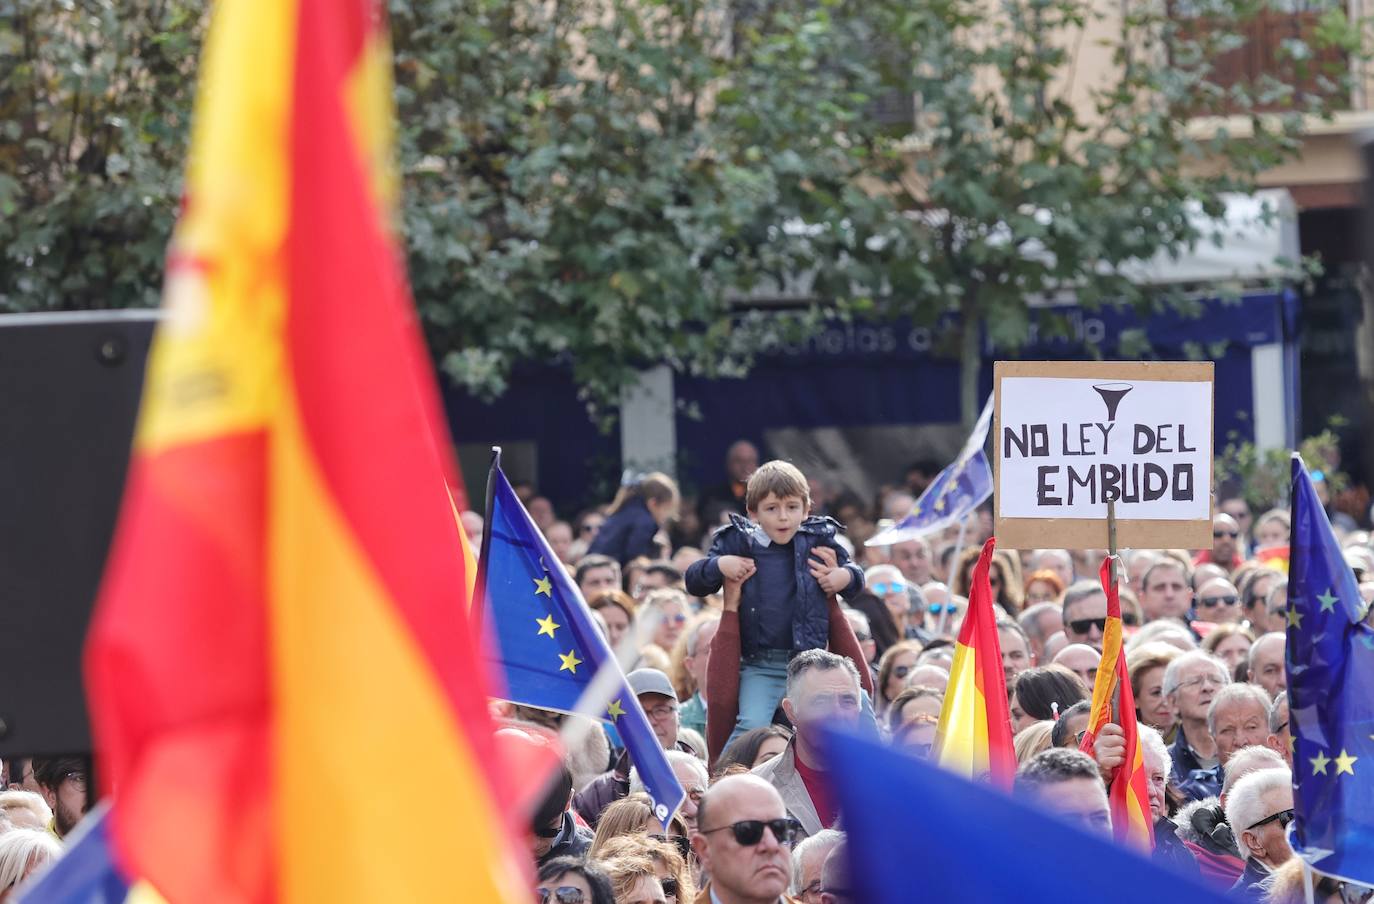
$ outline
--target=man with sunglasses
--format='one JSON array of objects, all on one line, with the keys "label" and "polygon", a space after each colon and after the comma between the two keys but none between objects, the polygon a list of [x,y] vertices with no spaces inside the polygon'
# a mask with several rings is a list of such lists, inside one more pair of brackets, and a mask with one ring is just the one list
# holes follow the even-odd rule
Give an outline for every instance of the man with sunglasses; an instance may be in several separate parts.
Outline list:
[{"label": "man with sunglasses", "polygon": [[1239,567],[1243,560],[1239,553],[1241,532],[1235,519],[1224,513],[1218,513],[1213,519],[1213,544],[1211,549],[1201,551],[1194,559],[1194,565],[1213,563],[1223,568],[1228,573],[1233,572]]},{"label": "man with sunglasses", "polygon": [[1099,583],[1094,580],[1083,580],[1073,584],[1065,592],[1062,605],[1062,621],[1066,638],[1071,643],[1086,644],[1101,653],[1103,633],[1105,629],[1107,610],[1107,599]]},{"label": "man with sunglasses", "polygon": [[793,658],[788,666],[784,712],[795,728],[795,733],[782,754],[756,767],[753,773],[772,785],[782,797],[788,815],[799,822],[802,838],[833,826],[838,816],[837,804],[832,795],[824,761],[821,756],[818,736],[822,725],[857,727],[860,720],[863,693],[855,666],[850,660],[824,650],[808,650]]},{"label": "man with sunglasses", "polygon": [[1287,838],[1287,828],[1294,815],[1294,800],[1291,771],[1286,768],[1270,768],[1259,770],[1240,779],[1229,791],[1225,805],[1226,817],[1236,838],[1238,848],[1245,859],[1245,868],[1229,893],[1238,899],[1257,902],[1267,899],[1261,883],[1275,869],[1293,857]]},{"label": "man with sunglasses", "polygon": [[1239,591],[1232,582],[1224,578],[1210,579],[1200,587],[1197,596],[1196,617],[1198,621],[1216,624],[1239,622],[1241,617],[1240,596]]},{"label": "man with sunglasses", "polygon": [[791,878],[791,845],[798,837],[801,828],[787,814],[782,798],[774,787],[756,775],[731,775],[717,781],[702,798],[698,813],[700,831],[691,843],[708,878],[694,904],[797,904],[785,894]]}]

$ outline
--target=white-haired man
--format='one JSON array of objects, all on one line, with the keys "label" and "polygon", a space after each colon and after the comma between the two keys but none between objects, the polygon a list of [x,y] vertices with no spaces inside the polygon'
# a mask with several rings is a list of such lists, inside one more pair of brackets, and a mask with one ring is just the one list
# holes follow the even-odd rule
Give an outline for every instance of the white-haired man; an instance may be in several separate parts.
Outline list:
[{"label": "white-haired man", "polygon": [[1251,646],[1247,654],[1247,669],[1248,681],[1263,688],[1272,699],[1286,689],[1286,676],[1285,659],[1286,638],[1284,634],[1279,632],[1271,632],[1260,636]]},{"label": "white-haired man", "polygon": [[1196,772],[1215,769],[1219,763],[1216,746],[1208,726],[1208,711],[1216,694],[1230,683],[1229,671],[1221,660],[1202,650],[1187,651],[1166,665],[1161,691],[1178,720],[1178,734],[1171,750],[1174,783],[1180,787]]},{"label": "white-haired man", "polygon": [[[699,803],[709,784],[709,774],[704,763],[694,754],[679,750],[668,750],[665,755],[674,773],[685,793],[684,799],[678,811],[688,831],[688,838],[696,834],[698,809]],[[637,793],[646,791],[638,768],[633,768],[630,775],[630,793]]]},{"label": "white-haired man", "polygon": [[821,904],[822,880],[822,869],[828,855],[845,837],[843,832],[833,829],[826,829],[799,842],[792,852],[792,879],[791,892],[794,897],[805,904]]},{"label": "white-haired man", "polygon": [[1289,767],[1292,767],[1293,746],[1290,726],[1288,697],[1286,692],[1281,692],[1275,699],[1270,714],[1269,733],[1264,744],[1281,756]]},{"label": "white-haired man", "polygon": [[1267,695],[1261,688],[1247,684],[1231,684],[1219,689],[1207,710],[1207,728],[1216,748],[1217,764],[1212,767],[1192,771],[1186,779],[1178,783],[1179,790],[1189,799],[1198,800],[1220,794],[1226,765],[1233,754],[1242,748],[1263,745],[1269,732],[1270,703]]},{"label": "white-haired man", "polygon": [[1286,836],[1286,829],[1293,818],[1294,804],[1291,772],[1286,768],[1269,768],[1254,772],[1239,780],[1230,791],[1225,806],[1226,816],[1245,862],[1245,868],[1231,890],[1232,897],[1257,902],[1267,899],[1260,884],[1276,868],[1289,860],[1293,855]]}]

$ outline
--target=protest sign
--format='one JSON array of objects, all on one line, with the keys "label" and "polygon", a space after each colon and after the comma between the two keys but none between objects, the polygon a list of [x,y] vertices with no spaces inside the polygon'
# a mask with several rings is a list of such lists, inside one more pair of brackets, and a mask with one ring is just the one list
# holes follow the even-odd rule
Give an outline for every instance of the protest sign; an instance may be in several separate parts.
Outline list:
[{"label": "protest sign", "polygon": [[1118,546],[1207,548],[1211,545],[1213,409],[1213,363],[1160,362],[999,362],[995,363],[995,532],[1002,547],[1104,548],[1108,545],[1107,526],[1108,502],[1115,504]]}]

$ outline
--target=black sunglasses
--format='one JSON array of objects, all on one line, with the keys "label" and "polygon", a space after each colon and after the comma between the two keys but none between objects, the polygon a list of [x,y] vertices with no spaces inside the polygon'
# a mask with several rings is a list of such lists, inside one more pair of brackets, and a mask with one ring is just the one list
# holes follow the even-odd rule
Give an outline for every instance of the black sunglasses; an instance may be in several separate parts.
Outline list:
[{"label": "black sunglasses", "polygon": [[765,827],[769,829],[779,844],[790,846],[802,828],[796,820],[789,818],[781,818],[767,821],[755,820],[746,820],[708,830],[701,830],[700,834],[709,834],[727,829],[731,830],[737,843],[746,847],[756,845],[761,841]]},{"label": "black sunglasses", "polygon": [[1214,538],[1221,538],[1226,537],[1233,538],[1237,538],[1240,534],[1236,531],[1214,530],[1213,535]]},{"label": "black sunglasses", "polygon": [[1105,632],[1106,618],[1080,619],[1073,620],[1069,622],[1069,626],[1073,633],[1078,634],[1087,634],[1091,627],[1096,626],[1099,632]]},{"label": "black sunglasses", "polygon": [[690,841],[687,837],[680,835],[650,834],[649,837],[654,840],[675,846],[679,853],[684,859],[688,858],[691,852]]},{"label": "black sunglasses", "polygon": [[660,884],[664,893],[665,897],[676,897],[678,893],[678,885],[675,877],[668,877],[660,880]]},{"label": "black sunglasses", "polygon": [[914,667],[901,664],[893,669],[893,675],[898,679],[902,679],[906,677]]},{"label": "black sunglasses", "polygon": [[1124,625],[1129,626],[1136,626],[1138,623],[1138,619],[1136,615],[1133,611],[1122,612],[1121,619]]},{"label": "black sunglasses", "polygon": [[1291,823],[1294,818],[1295,813],[1294,809],[1290,808],[1285,810],[1279,811],[1247,827],[1247,830],[1256,828],[1272,822],[1278,821],[1284,829]]},{"label": "black sunglasses", "polygon": [[1220,605],[1229,607],[1235,605],[1240,601],[1236,595],[1228,594],[1228,595],[1201,597],[1198,602],[1205,608],[1214,608]]},{"label": "black sunglasses", "polygon": [[571,886],[561,886],[555,889],[540,888],[536,889],[539,904],[549,904],[554,901],[558,904],[586,904],[586,898],[580,888]]}]

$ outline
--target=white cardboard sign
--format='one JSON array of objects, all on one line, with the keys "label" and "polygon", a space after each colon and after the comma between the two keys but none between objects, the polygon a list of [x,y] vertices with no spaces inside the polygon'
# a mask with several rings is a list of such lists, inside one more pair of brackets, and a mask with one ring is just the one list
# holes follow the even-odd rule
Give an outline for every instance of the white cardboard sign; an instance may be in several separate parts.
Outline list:
[{"label": "white cardboard sign", "polygon": [[[1119,529],[1133,522],[1166,522],[1176,529],[1173,546],[1187,546],[1211,528],[1213,392],[1211,365],[1090,362],[998,362],[996,379],[997,419],[995,432],[997,531],[1001,540],[1006,522],[1023,538],[1030,519],[1038,523],[1044,539],[1036,546],[1062,546],[1047,529],[1080,528],[1070,533],[1084,537],[1074,545],[1105,546],[1108,502],[1114,502]],[[1084,525],[1102,525],[1084,533]],[[1133,545],[1123,536],[1121,546]]]}]

